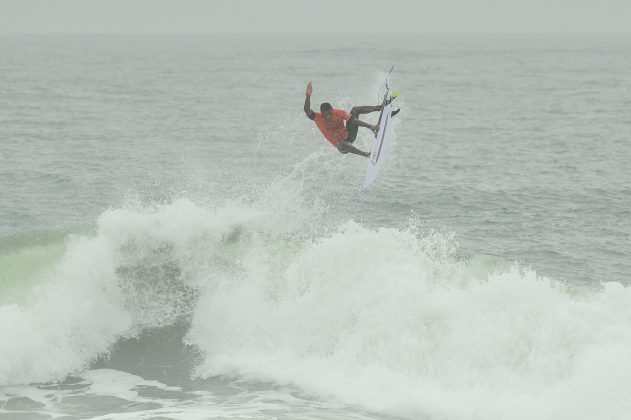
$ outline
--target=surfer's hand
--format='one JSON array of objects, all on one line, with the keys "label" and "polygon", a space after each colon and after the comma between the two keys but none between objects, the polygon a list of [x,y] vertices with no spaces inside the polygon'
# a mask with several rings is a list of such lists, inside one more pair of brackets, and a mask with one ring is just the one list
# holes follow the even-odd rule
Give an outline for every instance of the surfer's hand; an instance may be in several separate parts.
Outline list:
[{"label": "surfer's hand", "polygon": [[379,128],[379,126],[375,125],[374,125],[369,128],[376,134],[378,134]]},{"label": "surfer's hand", "polygon": [[306,95],[309,96],[311,95],[313,90],[311,81],[310,81],[307,86],[306,91]]}]

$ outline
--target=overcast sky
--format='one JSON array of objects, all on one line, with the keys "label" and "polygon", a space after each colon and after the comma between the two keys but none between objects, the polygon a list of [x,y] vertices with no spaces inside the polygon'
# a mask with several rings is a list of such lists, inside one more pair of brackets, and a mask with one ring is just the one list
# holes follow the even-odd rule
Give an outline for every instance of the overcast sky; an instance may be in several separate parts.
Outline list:
[{"label": "overcast sky", "polygon": [[294,33],[556,33],[593,32],[606,33],[631,33],[631,0],[383,0],[189,0],[0,0],[0,33]]}]

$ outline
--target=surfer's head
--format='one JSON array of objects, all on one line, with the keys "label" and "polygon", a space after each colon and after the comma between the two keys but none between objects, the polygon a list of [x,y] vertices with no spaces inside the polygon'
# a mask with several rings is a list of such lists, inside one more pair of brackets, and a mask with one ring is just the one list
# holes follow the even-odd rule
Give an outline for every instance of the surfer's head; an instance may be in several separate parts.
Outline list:
[{"label": "surfer's head", "polygon": [[332,107],[330,103],[325,103],[327,102],[323,103],[322,103],[320,107],[320,110],[325,119],[329,120],[331,117],[332,111]]}]

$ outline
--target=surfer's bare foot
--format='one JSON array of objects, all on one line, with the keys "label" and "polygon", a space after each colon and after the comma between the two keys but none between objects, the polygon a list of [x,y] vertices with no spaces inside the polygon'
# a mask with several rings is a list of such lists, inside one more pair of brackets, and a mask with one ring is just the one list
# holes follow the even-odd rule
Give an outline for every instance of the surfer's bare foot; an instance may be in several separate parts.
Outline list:
[{"label": "surfer's bare foot", "polygon": [[365,152],[362,154],[364,157],[368,157],[366,158],[370,157],[370,152]]}]

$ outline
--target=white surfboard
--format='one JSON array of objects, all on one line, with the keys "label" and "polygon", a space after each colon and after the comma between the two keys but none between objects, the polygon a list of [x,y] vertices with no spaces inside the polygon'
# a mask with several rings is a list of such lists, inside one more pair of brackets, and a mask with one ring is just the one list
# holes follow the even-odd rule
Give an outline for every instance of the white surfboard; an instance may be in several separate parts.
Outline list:
[{"label": "white surfboard", "polygon": [[390,89],[388,88],[383,101],[383,107],[379,119],[379,129],[373,141],[366,177],[362,188],[365,189],[375,181],[383,165],[385,157],[387,153],[392,130],[392,104],[385,105],[387,99],[390,98]]}]

